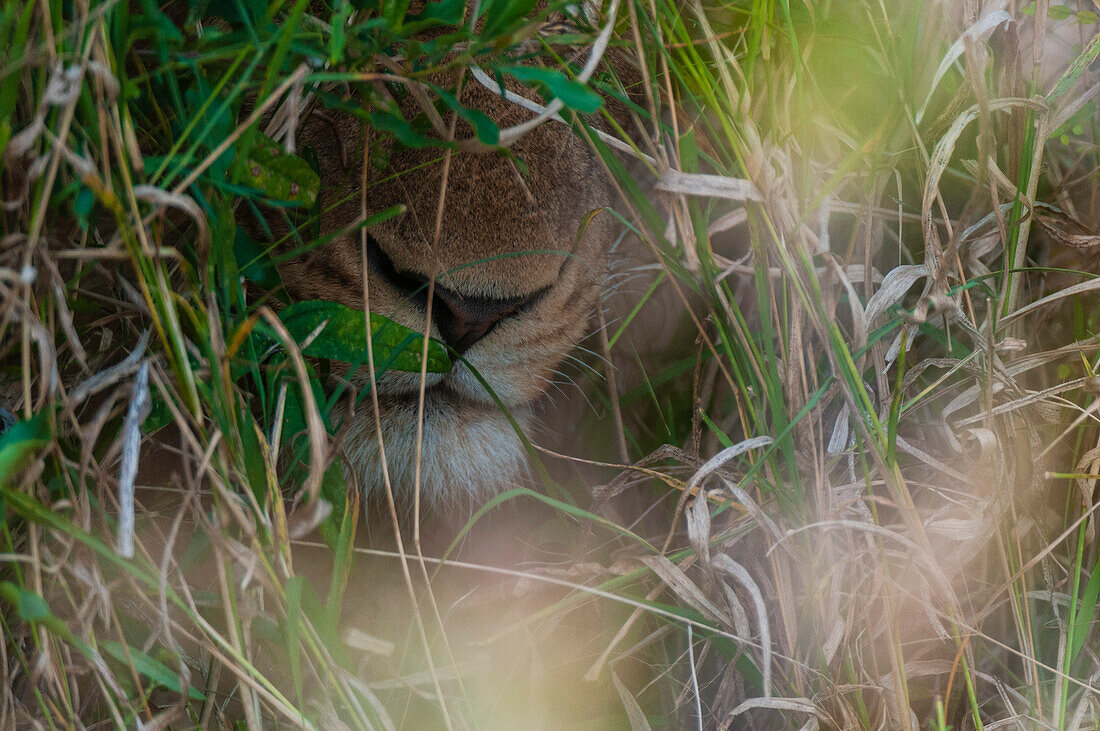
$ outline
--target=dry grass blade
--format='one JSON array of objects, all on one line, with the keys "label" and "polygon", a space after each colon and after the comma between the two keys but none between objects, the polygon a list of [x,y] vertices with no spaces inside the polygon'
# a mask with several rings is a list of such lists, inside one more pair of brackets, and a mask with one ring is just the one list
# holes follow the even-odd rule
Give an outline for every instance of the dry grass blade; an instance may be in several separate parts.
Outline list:
[{"label": "dry grass blade", "polygon": [[723,176],[686,173],[670,169],[663,172],[657,184],[657,189],[666,192],[708,197],[715,197],[737,201],[762,201],[761,193],[751,181],[735,179]]},{"label": "dry grass blade", "polygon": [[641,559],[669,588],[678,598],[710,619],[724,626],[733,626],[732,619],[724,612],[708,599],[701,589],[687,577],[683,570],[664,557],[657,555]]},{"label": "dry grass blade", "polygon": [[327,434],[309,383],[309,376],[300,350],[283,323],[270,309],[265,307],[260,310],[261,316],[277,335],[292,360],[298,378],[302,386],[306,419],[310,448],[310,469],[303,490],[308,502],[313,502],[318,498],[325,469],[328,465],[327,446]]},{"label": "dry grass blade", "polygon": [[751,597],[759,634],[759,642],[762,649],[761,663],[763,676],[763,694],[765,699],[771,697],[772,691],[772,645],[770,628],[767,611],[763,594],[755,581],[746,569],[725,554],[716,554],[713,559],[713,565],[719,571],[727,575],[742,587]]},{"label": "dry grass blade", "polygon": [[122,455],[118,488],[119,496],[118,552],[123,558],[132,558],[134,554],[134,482],[137,472],[141,439],[140,426],[151,410],[151,402],[148,382],[149,378],[149,363],[143,362],[134,381],[131,399],[122,429]]},{"label": "dry grass blade", "polygon": [[620,679],[616,673],[612,672],[611,677],[613,685],[620,698],[627,713],[627,717],[632,731],[648,731],[652,728],[643,710],[630,691]]},{"label": "dry grass blade", "polygon": [[828,720],[809,699],[801,698],[758,698],[746,700],[728,713],[730,717],[736,717],[750,710],[760,708],[764,709],[792,711],[816,715],[822,720]]},{"label": "dry grass blade", "polygon": [[989,35],[1001,24],[1014,22],[1010,14],[1003,10],[989,10],[977,22],[969,26],[964,32],[950,47],[940,63],[929,86],[927,96],[916,112],[915,120],[919,124],[938,86],[948,71],[964,53],[968,41],[973,42]]}]

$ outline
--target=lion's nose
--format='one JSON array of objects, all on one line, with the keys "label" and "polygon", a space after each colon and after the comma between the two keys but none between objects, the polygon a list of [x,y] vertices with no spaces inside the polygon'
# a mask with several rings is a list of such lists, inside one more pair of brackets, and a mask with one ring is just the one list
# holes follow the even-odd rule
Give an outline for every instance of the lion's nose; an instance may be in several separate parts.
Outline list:
[{"label": "lion's nose", "polygon": [[[463,295],[437,283],[434,288],[432,320],[437,326],[444,341],[460,354],[464,353],[473,345],[488,334],[498,322],[531,304],[550,288],[545,288],[528,295],[509,298],[491,298]],[[368,262],[372,270],[393,288],[422,305],[426,304],[429,285],[428,278],[420,274],[399,271],[374,238],[368,235],[367,242]]]},{"label": "lion's nose", "polygon": [[444,341],[460,354],[465,353],[469,348],[488,334],[500,321],[534,301],[542,292],[538,292],[531,295],[502,299],[465,296],[436,284],[434,293],[433,318]]}]

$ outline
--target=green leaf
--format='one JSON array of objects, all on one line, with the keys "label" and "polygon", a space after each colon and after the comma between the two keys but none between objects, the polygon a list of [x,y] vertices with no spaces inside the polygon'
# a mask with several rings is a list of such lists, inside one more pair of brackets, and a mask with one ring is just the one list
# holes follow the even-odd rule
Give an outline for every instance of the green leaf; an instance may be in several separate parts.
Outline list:
[{"label": "green leaf", "polygon": [[382,16],[386,21],[388,26],[392,29],[396,30],[400,28],[406,16],[410,4],[410,0],[383,0],[382,7]]},{"label": "green leaf", "polygon": [[[22,7],[14,28],[6,40],[5,50],[6,54],[5,64],[8,69],[15,69],[24,56],[25,49],[33,47],[27,41],[30,25],[35,13],[36,3],[26,2]],[[16,73],[6,73],[0,80],[0,120],[4,120],[0,125],[0,150],[4,149],[11,132],[11,121],[18,98],[19,88],[23,75]],[[5,12],[13,12],[19,5],[5,3]]]},{"label": "green leaf", "polygon": [[433,24],[454,25],[460,22],[463,18],[467,0],[439,0],[435,2],[426,3],[423,11],[412,19],[414,22],[427,24],[430,20]]},{"label": "green leaf", "polygon": [[1050,135],[1050,139],[1061,138],[1076,137],[1083,134],[1085,126],[1091,124],[1091,120],[1095,119],[1097,114],[1097,106],[1095,101],[1089,101]]},{"label": "green leaf", "polygon": [[535,10],[537,0],[488,0],[482,5],[480,14],[485,16],[486,20],[481,31],[481,36],[486,39],[491,39],[498,35],[508,31],[518,21],[522,21]]},{"label": "green leaf", "polygon": [[[99,643],[99,647],[108,654],[120,662],[132,668],[155,684],[177,693],[181,692],[182,685],[178,674],[164,664],[136,648],[128,647],[117,641],[106,640]],[[188,696],[195,700],[205,700],[203,694],[193,687],[188,687]]]},{"label": "green leaf", "polygon": [[433,84],[426,84],[431,87],[448,106],[473,127],[478,140],[487,145],[498,145],[500,128],[482,111],[464,106],[453,94]]},{"label": "green leaf", "polygon": [[[319,300],[297,302],[280,312],[280,317],[295,340],[300,344],[321,328],[320,332],[302,349],[305,355],[358,364],[366,361],[367,338],[364,323],[364,312],[337,303]],[[423,341],[421,334],[372,312],[370,316],[371,337],[375,362],[381,368],[384,363],[390,368],[410,372],[420,372]],[[448,372],[452,365],[445,346],[433,338],[428,345],[427,371],[435,373]]]},{"label": "green leaf", "polygon": [[307,208],[314,206],[320,186],[319,176],[302,158],[284,152],[279,144],[268,137],[257,134],[256,141],[250,152],[240,180],[236,181],[261,190],[270,199],[295,203]]},{"label": "green leaf", "polygon": [[340,541],[347,517],[346,513],[348,505],[348,493],[342,465],[338,460],[328,468],[323,476],[320,489],[321,497],[327,501],[333,507],[331,512],[319,527],[322,538],[328,543],[331,548],[335,549]]},{"label": "green leaf", "polygon": [[530,66],[498,67],[500,72],[510,75],[523,82],[532,82],[544,85],[553,96],[559,99],[568,107],[587,113],[595,112],[602,106],[602,99],[599,94],[578,81],[570,79],[559,70]]},{"label": "green leaf", "polygon": [[95,204],[95,195],[91,190],[82,186],[74,197],[72,206],[74,217],[83,230],[88,230],[90,223],[90,217]]},{"label": "green leaf", "polygon": [[6,148],[12,133],[12,128],[9,120],[6,119],[0,122],[0,151]]},{"label": "green leaf", "polygon": [[174,420],[171,410],[159,392],[155,389],[150,392],[151,400],[151,407],[150,412],[142,423],[141,428],[142,433],[147,434],[151,434]]},{"label": "green leaf", "polygon": [[17,615],[25,621],[35,622],[50,618],[54,616],[44,598],[37,594],[11,582],[2,582],[0,586],[0,595],[7,599],[15,606]]},{"label": "green leaf", "polygon": [[[1100,561],[1093,570],[1080,599],[1080,603],[1074,624],[1070,628],[1069,639],[1070,651],[1068,656],[1071,661],[1078,656],[1089,633],[1097,605],[1098,598],[1100,598]],[[1068,667],[1072,667],[1071,663]]]},{"label": "green leaf", "polygon": [[1046,96],[1047,102],[1051,103],[1069,90],[1081,75],[1100,55],[1100,33],[1093,38],[1079,56],[1071,63],[1055,86]]},{"label": "green leaf", "polygon": [[274,248],[252,240],[238,227],[235,233],[233,248],[234,257],[239,270],[247,279],[258,284],[267,291],[276,291],[281,285],[281,278],[275,265],[270,256],[270,251]]},{"label": "green leaf", "polygon": [[331,22],[332,32],[329,47],[329,63],[335,65],[342,61],[346,42],[346,21],[353,8],[347,0],[337,0],[336,9]]},{"label": "green leaf", "polygon": [[268,477],[263,458],[263,453],[260,443],[253,426],[254,422],[250,423],[250,419],[246,406],[243,413],[238,416],[238,423],[242,425],[239,430],[247,483],[260,506],[267,507],[268,501]]},{"label": "green leaf", "polygon": [[48,443],[50,436],[50,429],[45,414],[40,413],[32,418],[17,422],[5,431],[0,438],[0,486],[6,485],[16,473],[36,451]]},{"label": "green leaf", "polygon": [[158,8],[158,4],[149,0],[144,0],[141,4],[142,14],[133,16],[133,25],[136,29],[150,32],[151,37],[155,38],[161,43],[179,44],[183,42],[183,36],[178,28],[166,14]]},{"label": "green leaf", "polygon": [[[283,434],[301,434],[307,427],[305,402],[306,398],[297,379],[290,379],[285,407],[283,423]],[[325,396],[320,379],[311,363],[307,362],[306,366],[309,388],[314,400],[321,409],[321,416],[327,430],[332,433],[331,424],[328,418],[327,410],[322,407],[325,402]],[[280,382],[286,382],[287,377],[285,373],[275,369],[269,373],[269,388],[271,393],[276,393]],[[258,327],[254,334],[261,338],[263,334]]]},{"label": "green leaf", "polygon": [[69,628],[62,619],[54,615],[45,599],[40,595],[12,582],[0,582],[0,596],[7,600],[14,606],[17,616],[21,619],[47,628],[55,635],[66,640],[72,640],[72,634]]},{"label": "green leaf", "polygon": [[399,115],[386,112],[380,112],[376,111],[369,114],[370,123],[376,128],[392,133],[402,144],[410,148],[435,147],[453,147],[454,143],[432,138],[421,134],[413,128],[412,124]]},{"label": "green leaf", "polygon": [[[333,511],[321,526],[321,533],[325,540],[333,550],[334,562],[328,595],[325,604],[325,612],[328,624],[338,628],[355,552],[355,538],[359,509],[359,492],[346,490],[342,464],[336,463],[329,470],[322,485],[322,493],[333,506]],[[338,524],[333,522],[336,515],[340,515]],[[330,480],[333,470],[339,473]],[[340,493],[335,490],[337,480]]]}]

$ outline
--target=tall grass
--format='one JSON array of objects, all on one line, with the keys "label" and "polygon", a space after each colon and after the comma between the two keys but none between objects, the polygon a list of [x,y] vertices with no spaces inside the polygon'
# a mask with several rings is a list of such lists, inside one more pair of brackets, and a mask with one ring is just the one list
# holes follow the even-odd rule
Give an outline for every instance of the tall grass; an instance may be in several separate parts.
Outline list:
[{"label": "tall grass", "polygon": [[[687,504],[687,560],[705,567],[694,585],[743,604],[731,614],[752,617],[752,602],[762,595],[770,625],[728,624],[737,636],[771,637],[775,655],[749,648],[758,668],[774,662],[772,684],[705,710],[711,720],[773,727],[808,722],[840,727],[984,726],[992,723],[1086,728],[1095,723],[1094,666],[1084,659],[1081,616],[1095,617],[1095,594],[1086,592],[1098,558],[1090,548],[1094,446],[1096,289],[1093,220],[1096,202],[1095,82],[1083,77],[1098,52],[1093,11],[1042,6],[968,13],[966,9],[910,2],[890,9],[855,4],[656,7],[647,31],[664,42],[648,45],[669,80],[662,98],[667,118],[695,120],[658,153],[670,169],[722,175],[719,179],[662,173],[664,214],[676,228],[652,231],[654,246],[683,265],[679,278],[706,300],[711,330],[701,330],[703,358],[713,358],[711,388],[690,385],[702,435],[684,430],[664,441],[702,446],[680,458],[698,468],[689,486],[708,487]],[[671,593],[690,605],[690,591],[662,575]],[[766,448],[745,449],[749,437],[772,437]],[[718,678],[743,672],[730,662],[714,671]],[[739,415],[733,432],[720,426],[732,410]],[[1057,466],[1081,465],[1073,477]]]},{"label": "tall grass", "polygon": [[[0,138],[4,210],[0,244],[0,403],[11,423],[0,438],[2,726],[93,726],[516,727],[520,726],[808,728],[1094,728],[1100,721],[1096,622],[1100,580],[1094,513],[1100,454],[1097,414],[1097,207],[1096,10],[1043,3],[987,7],[936,3],[632,2],[621,6],[615,44],[641,70],[633,141],[652,187],[595,133],[591,90],[622,95],[610,77],[583,85],[544,47],[542,86],[615,173],[625,204],[620,262],[589,365],[577,368],[589,411],[570,462],[547,456],[546,490],[514,489],[487,503],[460,532],[518,516],[544,560],[512,567],[425,556],[403,576],[391,571],[408,557],[365,545],[361,498],[339,462],[338,403],[326,359],[353,359],[364,345],[315,341],[316,314],[255,297],[247,279],[280,297],[273,253],[240,231],[233,210],[281,201],[306,247],[324,244],[309,228],[319,179],[287,137],[310,97],[338,106],[337,84],[364,84],[396,68],[415,81],[448,63],[506,70],[539,8],[500,1],[475,34],[461,3],[438,2],[419,12],[446,40],[431,46],[404,4],[156,3],[12,2],[0,11]],[[423,341],[375,322],[380,366],[420,370]],[[143,492],[130,528],[127,483],[142,482],[158,441],[164,463],[180,463],[177,489]],[[426,129],[381,102],[361,114],[409,144],[426,144]],[[441,96],[484,147],[499,143],[500,129]]]}]

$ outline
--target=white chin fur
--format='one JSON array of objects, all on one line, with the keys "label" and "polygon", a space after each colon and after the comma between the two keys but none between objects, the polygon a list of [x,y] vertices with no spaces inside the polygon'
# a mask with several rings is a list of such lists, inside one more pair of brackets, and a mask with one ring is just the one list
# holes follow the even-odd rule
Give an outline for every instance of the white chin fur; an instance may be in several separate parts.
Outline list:
[{"label": "white chin fur", "polygon": [[[430,391],[426,392],[419,476],[421,504],[430,510],[486,499],[497,492],[525,483],[528,472],[526,454],[521,442],[505,415],[494,407],[484,408],[456,399],[451,395]],[[408,509],[413,503],[416,488],[417,398],[388,399],[380,394],[382,438],[389,478],[398,507]],[[356,410],[347,440],[349,461],[356,473],[354,477],[369,498],[383,499],[385,489],[376,423],[372,405],[369,399]],[[525,431],[531,418],[527,408],[512,410],[513,417]]]}]

